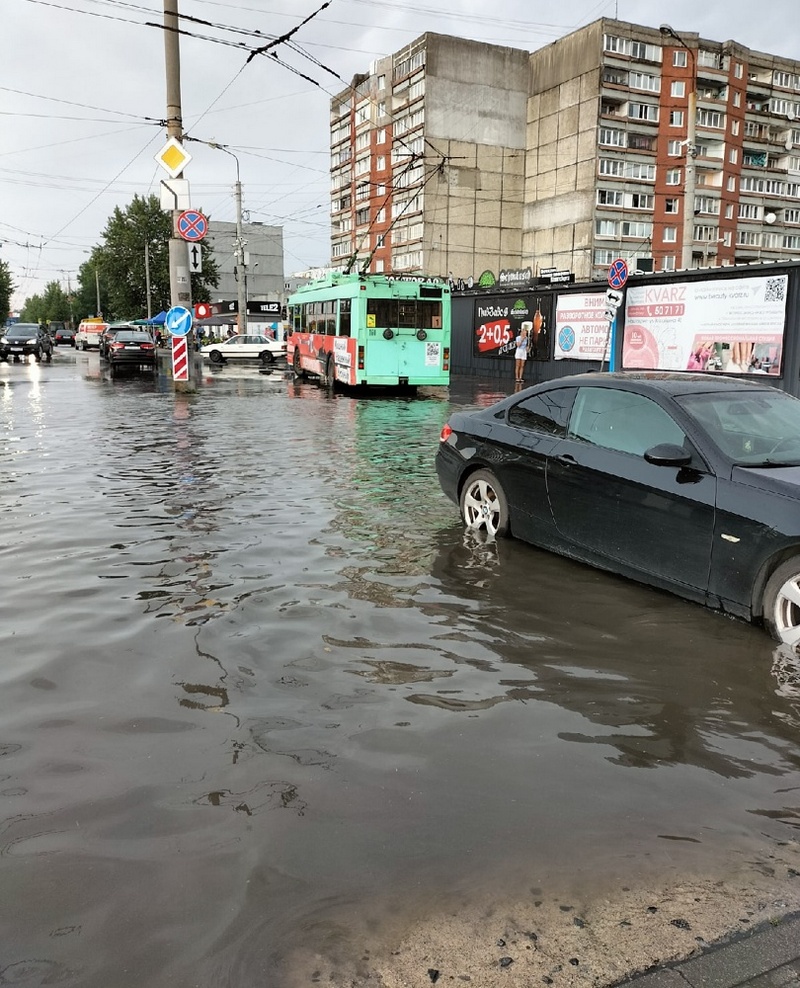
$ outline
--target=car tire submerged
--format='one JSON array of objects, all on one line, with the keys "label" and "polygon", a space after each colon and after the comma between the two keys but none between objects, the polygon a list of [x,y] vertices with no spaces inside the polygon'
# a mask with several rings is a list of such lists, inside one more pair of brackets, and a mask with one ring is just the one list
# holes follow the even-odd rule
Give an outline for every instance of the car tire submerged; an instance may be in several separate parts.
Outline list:
[{"label": "car tire submerged", "polygon": [[800,554],[792,557],[778,567],[773,573],[766,585],[763,598],[763,617],[766,628],[775,639],[793,647],[800,643]]},{"label": "car tire submerged", "polygon": [[474,532],[483,532],[490,538],[502,537],[508,535],[510,530],[510,520],[507,499],[501,484],[490,470],[478,470],[467,478],[460,496],[460,509],[462,518],[468,529]]}]

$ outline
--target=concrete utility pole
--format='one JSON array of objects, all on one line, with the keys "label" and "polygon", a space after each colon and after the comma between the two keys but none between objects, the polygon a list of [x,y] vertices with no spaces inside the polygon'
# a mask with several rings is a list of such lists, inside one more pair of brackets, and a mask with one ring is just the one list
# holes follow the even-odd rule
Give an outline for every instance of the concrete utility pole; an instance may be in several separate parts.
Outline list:
[{"label": "concrete utility pole", "polygon": [[99,272],[99,269],[95,266],[96,294],[96,300],[97,316],[102,317],[102,313],[100,297]]},{"label": "concrete utility pole", "polygon": [[247,334],[247,303],[245,253],[242,226],[242,189],[239,177],[239,165],[238,158],[236,158],[237,174],[237,179],[235,187],[236,213],[236,249],[238,326],[240,334]]},{"label": "concrete utility pole", "polygon": [[[178,0],[164,0],[164,29],[167,111],[166,115],[168,136],[179,141],[183,140],[181,92]],[[191,308],[191,285],[189,267],[188,243],[177,236],[177,222],[180,212],[174,209],[172,237],[169,242],[169,261],[171,305]],[[189,362],[189,383],[194,378],[191,356]]]},{"label": "concrete utility pole", "polygon": [[695,158],[697,153],[696,140],[697,105],[697,68],[696,51],[690,47],[670,25],[663,23],[660,27],[661,35],[673,37],[688,53],[689,66],[692,73],[688,98],[688,113],[684,183],[684,210],[682,228],[682,253],[681,268],[691,269],[693,260],[694,222],[694,209],[696,185]]},{"label": "concrete utility pole", "polygon": [[149,254],[149,245],[148,241],[145,241],[144,250],[145,266],[145,270],[147,306],[147,319],[152,319],[151,290]]}]

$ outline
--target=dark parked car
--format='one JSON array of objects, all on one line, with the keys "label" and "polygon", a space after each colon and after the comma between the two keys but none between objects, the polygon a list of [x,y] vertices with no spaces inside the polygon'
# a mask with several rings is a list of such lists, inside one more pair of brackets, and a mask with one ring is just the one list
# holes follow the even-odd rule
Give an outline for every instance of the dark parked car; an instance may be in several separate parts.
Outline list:
[{"label": "dark parked car", "polygon": [[113,339],[108,342],[106,356],[110,366],[112,373],[121,366],[144,367],[151,369],[155,368],[155,345],[154,340],[150,333],[145,330],[137,329],[118,329]]},{"label": "dark parked car", "polygon": [[37,362],[44,359],[47,363],[52,360],[53,342],[48,332],[37,324],[19,322],[5,329],[0,340],[0,360],[6,361],[11,357],[16,362],[23,356],[34,356]]},{"label": "dark parked car", "polygon": [[120,330],[128,330],[133,331],[139,328],[129,324],[116,324],[107,326],[101,334],[99,338],[99,343],[98,348],[100,356],[107,358],[109,351],[109,345],[114,339]]},{"label": "dark parked car", "polygon": [[76,330],[71,329],[60,323],[54,330],[52,322],[49,329],[55,345],[59,345],[63,344],[75,347]]},{"label": "dark parked car", "polygon": [[459,505],[466,526],[491,538],[508,535],[753,621],[762,621],[773,636],[793,647],[800,642],[800,401],[767,384],[706,375],[645,372],[583,375],[561,378],[520,392],[483,410],[454,413],[443,429],[435,466],[444,492]]}]

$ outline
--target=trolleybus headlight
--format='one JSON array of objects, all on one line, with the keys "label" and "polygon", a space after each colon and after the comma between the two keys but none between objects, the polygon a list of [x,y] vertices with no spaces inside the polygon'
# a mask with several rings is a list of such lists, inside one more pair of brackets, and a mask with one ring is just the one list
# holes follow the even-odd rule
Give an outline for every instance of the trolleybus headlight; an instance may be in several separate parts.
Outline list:
[{"label": "trolleybus headlight", "polygon": [[427,333],[424,329],[420,329],[416,332],[416,336],[418,340],[423,341],[427,338]]},{"label": "trolleybus headlight", "polygon": [[383,337],[388,340],[392,339],[394,336],[394,332],[392,329],[388,328],[383,331]]}]

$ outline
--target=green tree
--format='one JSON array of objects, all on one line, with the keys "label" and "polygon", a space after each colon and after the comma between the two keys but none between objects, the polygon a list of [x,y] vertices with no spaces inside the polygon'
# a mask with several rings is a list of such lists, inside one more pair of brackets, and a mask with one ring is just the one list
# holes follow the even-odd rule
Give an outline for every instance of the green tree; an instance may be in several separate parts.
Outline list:
[{"label": "green tree", "polygon": [[71,318],[69,298],[58,281],[51,281],[46,286],[43,294],[29,297],[26,301],[21,313],[22,320],[31,322],[48,323],[54,320],[66,322]]},{"label": "green tree", "polygon": [[[81,316],[97,312],[97,285],[99,281],[102,314],[108,319],[141,318],[147,315],[145,244],[149,258],[152,314],[170,307],[170,289],[168,244],[171,234],[172,215],[162,210],[157,196],[145,196],[136,196],[125,209],[115,208],[103,233],[103,243],[95,247],[89,260],[80,269],[75,305]],[[204,245],[203,274],[192,276],[192,297],[194,302],[209,301],[210,289],[219,283],[218,269],[210,246]]]},{"label": "green tree", "polygon": [[14,286],[11,276],[10,268],[5,261],[0,260],[0,314],[4,323],[6,318],[10,313],[10,304]]}]

